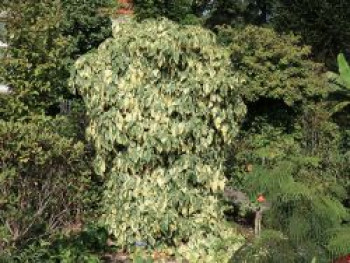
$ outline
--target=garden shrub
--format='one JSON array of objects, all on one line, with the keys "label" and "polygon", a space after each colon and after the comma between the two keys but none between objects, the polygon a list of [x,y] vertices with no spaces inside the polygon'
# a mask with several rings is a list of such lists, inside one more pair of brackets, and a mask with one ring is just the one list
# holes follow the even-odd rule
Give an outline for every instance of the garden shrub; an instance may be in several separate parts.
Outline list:
[{"label": "garden shrub", "polygon": [[[89,190],[90,186],[90,171],[88,161],[88,154],[83,143],[72,138],[77,130],[64,118],[34,117],[21,122],[10,122],[0,121],[0,250],[24,247],[37,238],[49,236],[59,229],[71,226],[84,220],[85,210],[90,202]],[[68,133],[71,137],[64,135]]]},{"label": "garden shrub", "polygon": [[[347,196],[348,162],[341,149],[342,139],[342,127],[337,126],[332,120],[332,108],[334,103],[329,100],[331,92],[335,90],[330,84],[325,74],[324,66],[310,60],[310,47],[301,45],[299,37],[292,34],[286,35],[276,33],[273,29],[251,26],[241,28],[228,28],[222,27],[219,31],[219,41],[231,50],[232,69],[240,74],[244,81],[239,92],[247,103],[248,112],[242,129],[231,152],[231,157],[227,163],[231,173],[231,187],[241,189],[253,200],[262,192],[271,205],[271,209],[263,213],[263,228],[267,229],[267,235],[249,244],[235,256],[238,263],[243,260],[255,262],[280,262],[285,254],[284,262],[310,262],[314,256],[319,260],[325,260],[348,253],[348,246],[342,243],[349,235],[348,227],[349,213],[345,205]],[[341,72],[346,73],[346,63],[342,60]],[[275,247],[276,241],[285,247]]]},{"label": "garden shrub", "polygon": [[201,15],[201,11],[206,8],[206,4],[204,1],[182,0],[167,1],[149,0],[133,0],[132,2],[134,6],[135,14],[137,20],[141,21],[146,19],[155,18],[165,17],[174,21],[181,24],[194,24],[199,25],[202,21]]},{"label": "garden shrub", "polygon": [[6,53],[7,57],[2,62],[0,73],[0,82],[12,88],[12,95],[3,101],[0,97],[2,105],[0,112],[0,119],[17,119],[32,114],[42,114],[53,115],[57,114],[59,102],[63,99],[73,99],[67,87],[67,81],[69,77],[70,68],[77,57],[98,46],[102,41],[111,36],[111,22],[109,17],[101,15],[100,8],[110,8],[113,0],[78,0],[74,1],[64,0],[60,1],[44,0],[39,1],[35,0],[1,0],[0,5],[0,12],[7,11],[5,30],[7,35],[6,41],[9,45]]},{"label": "garden shrub", "polygon": [[[333,258],[348,253],[349,246],[344,244],[344,240],[349,238],[348,224],[350,216],[346,203],[348,196],[347,188],[348,182],[349,160],[341,149],[342,143],[341,129],[331,119],[331,113],[324,107],[325,103],[313,103],[309,101],[302,114],[292,125],[293,129],[288,128],[289,122],[280,122],[276,116],[276,111],[280,119],[285,120],[291,116],[287,112],[279,111],[271,105],[250,120],[247,130],[241,131],[239,139],[236,143],[230,163],[232,167],[232,186],[243,190],[254,201],[259,193],[263,193],[266,198],[271,205],[271,210],[264,212],[263,220],[263,229],[278,231],[281,235],[282,242],[286,244],[287,248],[268,246],[269,240],[265,239],[266,243],[257,241],[247,245],[245,250],[238,253],[240,257],[253,262],[279,262],[283,255],[291,255],[290,262],[310,262],[314,256],[321,262],[328,262]],[[250,164],[250,170],[245,169]]]},{"label": "garden shrub", "polygon": [[243,246],[237,252],[231,259],[230,263],[240,262],[263,263],[275,263],[284,262],[288,263],[295,262],[314,262],[313,259],[317,259],[316,263],[317,262],[324,263],[328,262],[326,255],[319,251],[311,244],[305,242],[303,250],[299,250],[289,242],[288,237],[282,233],[278,231],[270,230],[266,230],[262,232],[261,237],[250,242],[248,242]]},{"label": "garden shrub", "polygon": [[299,37],[292,34],[285,35],[277,33],[272,29],[254,26],[247,26],[243,28],[228,28],[222,27],[219,32],[219,39],[221,43],[228,46],[231,52],[231,58],[233,70],[241,74],[245,81],[245,86],[240,90],[245,100],[254,102],[262,98],[266,98],[278,100],[282,100],[289,106],[304,102],[308,99],[320,99],[326,96],[328,92],[327,84],[327,80],[323,73],[325,70],[323,66],[312,61],[310,47],[301,45]]},{"label": "garden shrub", "polygon": [[54,235],[49,239],[45,238],[41,239],[37,239],[27,246],[21,249],[16,250],[11,253],[6,253],[0,254],[0,262],[12,263],[13,262],[40,262],[53,263],[58,262],[73,263],[77,262],[86,263],[91,263],[106,262],[102,260],[103,256],[113,251],[110,247],[106,246],[108,235],[107,231],[105,229],[98,226],[93,226],[89,225],[80,232],[67,234],[59,233]]},{"label": "garden shrub", "polygon": [[271,25],[280,32],[294,32],[302,36],[302,41],[312,47],[313,57],[319,61],[323,62],[332,70],[336,70],[336,56],[341,51],[350,51],[350,21],[348,18],[350,15],[350,1],[326,0],[302,0],[298,1],[282,0],[276,1],[271,19]]},{"label": "garden shrub", "polygon": [[204,262],[206,257],[214,257],[212,251],[221,241],[229,251],[236,248],[238,236],[233,229],[224,224],[223,209],[220,204],[218,195],[223,190],[226,180],[224,173],[225,150],[232,142],[239,129],[239,124],[245,113],[245,107],[238,94],[239,81],[230,69],[229,53],[224,49],[217,46],[214,34],[199,27],[189,26],[180,26],[167,20],[150,20],[143,23],[127,22],[114,25],[114,38],[106,40],[96,52],[92,52],[82,57],[76,62],[72,80],[73,88],[77,89],[84,99],[90,121],[86,134],[94,143],[96,154],[94,165],[96,172],[105,178],[105,190],[102,204],[104,211],[102,218],[118,246],[130,249],[135,242],[146,242],[149,247],[182,247],[180,254],[185,255],[190,252],[194,261]]},{"label": "garden shrub", "polygon": [[332,89],[326,76],[324,66],[311,60],[310,47],[302,45],[299,37],[292,34],[279,34],[272,29],[254,26],[247,26],[242,28],[220,27],[218,33],[219,41],[230,50],[233,71],[239,73],[244,82],[240,92],[248,107],[248,112],[240,134],[232,153],[232,160],[233,166],[239,163],[246,164],[272,164],[297,151],[315,155],[326,154],[325,149],[331,147],[334,151],[335,147],[331,146],[331,140],[338,136],[336,127],[331,122],[331,116],[322,108],[330,107],[324,102]]}]

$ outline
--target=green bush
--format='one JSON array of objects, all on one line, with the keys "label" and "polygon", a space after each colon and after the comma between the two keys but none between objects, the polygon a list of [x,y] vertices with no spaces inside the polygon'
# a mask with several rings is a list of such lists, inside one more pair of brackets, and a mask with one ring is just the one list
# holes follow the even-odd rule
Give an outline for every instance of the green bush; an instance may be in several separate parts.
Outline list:
[{"label": "green bush", "polygon": [[23,262],[34,262],[32,263],[40,262],[53,263],[58,262],[73,263],[77,262],[88,263],[94,263],[103,262],[102,260],[103,256],[109,252],[112,252],[112,249],[106,245],[108,236],[107,231],[103,228],[96,226],[89,226],[78,233],[64,234],[60,233],[51,237],[49,240],[45,238],[43,239],[37,239],[29,245],[10,254],[6,253],[0,254],[0,262],[12,263]]},{"label": "green bush", "polygon": [[230,262],[235,263],[235,262],[264,263],[278,263],[282,262],[289,263],[295,262],[302,263],[307,263],[314,262],[313,259],[316,258],[317,260],[316,262],[324,263],[329,262],[326,255],[320,251],[311,244],[305,244],[308,242],[305,242],[303,248],[299,249],[291,244],[287,236],[280,232],[272,230],[267,230],[262,232],[261,237],[252,241],[241,247],[239,251],[232,257]]},{"label": "green bush", "polygon": [[346,0],[300,0],[296,1],[286,0],[277,0],[273,11],[272,24],[277,30],[283,32],[294,32],[301,35],[303,39],[303,43],[312,46],[314,57],[320,61],[326,63],[329,68],[335,69],[335,63],[337,54],[342,51],[350,51],[350,20],[348,19],[350,15],[350,2]]},{"label": "green bush", "polygon": [[[88,191],[91,186],[90,171],[88,161],[88,154],[83,143],[72,138],[76,131],[75,127],[71,125],[67,119],[59,118],[36,117],[22,122],[8,122],[0,121],[0,249],[19,248],[30,243],[36,238],[49,236],[57,230],[64,228],[84,220],[85,211],[92,197]],[[69,133],[71,137],[64,136]]]},{"label": "green bush", "polygon": [[105,39],[111,35],[111,23],[110,18],[99,14],[99,8],[109,7],[112,0],[81,0],[75,1],[29,0],[25,1],[13,0],[3,0],[0,4],[0,12],[6,9],[7,15],[6,22],[7,40],[9,47],[7,51],[7,59],[2,60],[2,68],[0,72],[0,82],[6,84],[12,88],[13,92],[6,100],[1,101],[0,118],[5,119],[18,118],[33,114],[42,114],[55,115],[58,110],[58,104],[62,99],[73,98],[66,86],[70,72],[70,68],[77,57],[96,47]]},{"label": "green bush", "polygon": [[[84,99],[90,121],[87,133],[95,145],[96,157],[94,166],[97,173],[105,177],[105,191],[103,200],[104,214],[102,218],[115,238],[118,246],[129,248],[137,241],[145,241],[150,247],[161,246],[178,246],[181,254],[193,258],[193,262],[202,261],[207,257],[208,262],[218,256],[212,251],[216,246],[234,249],[237,242],[229,242],[219,245],[223,240],[236,239],[233,229],[225,225],[222,211],[217,194],[222,191],[226,180],[224,174],[224,151],[232,142],[239,129],[239,123],[245,113],[245,106],[237,93],[239,82],[229,68],[230,62],[227,51],[217,46],[214,34],[199,27],[177,25],[166,20],[144,22],[140,24],[132,21],[114,25],[114,38],[106,40],[99,49],[80,58],[75,64],[76,70],[72,79],[73,87],[77,89]],[[227,254],[220,253],[223,261]]]},{"label": "green bush", "polygon": [[328,92],[327,81],[323,75],[324,69],[321,64],[314,63],[310,59],[310,48],[306,46],[301,45],[299,37],[292,34],[286,35],[282,35],[277,33],[272,29],[253,26],[249,26],[236,29],[223,27],[219,32],[219,39],[221,43],[228,46],[231,52],[231,56],[233,71],[241,74],[244,79],[245,83],[240,92],[247,101],[256,101],[262,98],[277,99],[283,100],[288,105],[293,105],[299,102],[304,102],[309,99],[319,99],[326,96]]},{"label": "green bush", "polygon": [[137,20],[141,20],[153,18],[165,17],[172,20],[182,24],[198,24],[201,22],[200,15],[200,10],[206,6],[206,1],[180,0],[167,1],[151,0],[133,0],[133,2]]},{"label": "green bush", "polygon": [[[310,100],[301,115],[292,125],[292,129],[288,128],[289,124],[277,119],[289,119],[289,112],[278,111],[270,101],[265,111],[261,111],[250,119],[250,123],[245,125],[246,129],[241,132],[234,149],[234,155],[231,160],[232,166],[232,187],[243,189],[253,200],[260,192],[264,194],[271,206],[269,211],[264,212],[263,221],[263,229],[278,231],[281,237],[280,244],[285,244],[285,248],[273,245],[272,238],[264,237],[263,242],[258,240],[248,245],[235,256],[243,258],[249,262],[281,262],[281,257],[286,256],[285,262],[310,262],[314,255],[321,262],[328,262],[333,257],[348,253],[349,246],[344,244],[344,240],[349,238],[348,224],[350,215],[346,205],[349,168],[349,159],[341,150],[341,129],[331,121],[330,114],[321,102],[315,105]],[[250,164],[250,170],[245,169]]]}]

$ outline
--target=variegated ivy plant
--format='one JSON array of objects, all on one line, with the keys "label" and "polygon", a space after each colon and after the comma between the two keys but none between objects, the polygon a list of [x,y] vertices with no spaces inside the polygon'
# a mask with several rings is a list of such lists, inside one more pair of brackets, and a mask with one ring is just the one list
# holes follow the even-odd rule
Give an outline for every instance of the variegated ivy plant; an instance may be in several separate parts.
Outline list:
[{"label": "variegated ivy plant", "polygon": [[136,241],[144,241],[151,246],[190,244],[193,249],[198,238],[211,238],[211,245],[214,237],[220,240],[238,236],[233,235],[230,228],[223,227],[223,214],[218,198],[218,193],[223,190],[225,184],[224,167],[224,150],[232,141],[239,129],[239,124],[247,109],[238,95],[239,82],[230,69],[229,52],[217,45],[214,34],[200,27],[188,26],[180,26],[167,20],[152,20],[141,23],[132,21],[114,25],[114,37],[105,41],[98,50],[81,57],[75,64],[71,85],[84,97],[90,121],[87,134],[94,143],[96,151],[95,168],[97,173],[104,176],[106,181],[103,202],[103,220],[115,238],[118,245],[128,248]]}]

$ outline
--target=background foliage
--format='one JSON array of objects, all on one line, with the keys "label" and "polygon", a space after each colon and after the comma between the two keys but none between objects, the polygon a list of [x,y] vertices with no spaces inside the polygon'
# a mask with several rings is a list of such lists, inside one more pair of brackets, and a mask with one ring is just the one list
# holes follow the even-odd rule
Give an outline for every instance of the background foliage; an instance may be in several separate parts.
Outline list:
[{"label": "background foliage", "polygon": [[78,56],[97,46],[103,40],[110,35],[110,18],[98,16],[98,8],[109,6],[110,1],[98,1],[94,0],[84,1],[49,1],[45,0],[37,1],[21,1],[1,1],[0,10],[6,10],[7,15],[6,26],[9,48],[7,52],[7,57],[2,61],[3,69],[0,78],[2,82],[10,86],[13,91],[12,95],[6,99],[0,113],[1,118],[10,118],[25,116],[29,114],[56,114],[58,110],[58,104],[60,100],[72,97],[67,89],[67,80],[69,76],[70,67],[73,61]]},{"label": "background foliage", "polygon": [[[349,253],[350,163],[350,115],[348,82],[349,28],[349,1],[307,1],[259,0],[255,1],[189,0],[164,1],[160,0],[134,1],[137,23],[114,25],[114,38],[104,41],[111,34],[110,19],[115,1],[17,0],[0,2],[0,10],[7,10],[7,30],[0,34],[11,44],[1,62],[0,82],[11,85],[12,93],[0,96],[0,262],[96,262],[116,258],[120,249],[130,250],[133,260],[143,262],[142,254],[159,258],[159,253],[168,258],[176,252],[191,262],[224,262],[241,246],[232,258],[232,262],[294,262],[329,261]],[[259,205],[256,200],[257,194],[263,194],[267,200],[263,207],[271,208],[263,212],[262,234],[259,239],[251,236],[251,215]],[[248,206],[220,202],[224,184],[246,197]],[[84,103],[67,89],[71,67],[75,59],[79,59],[73,72],[75,87],[83,94]],[[194,24],[211,29],[216,35],[199,27],[180,26],[165,20],[143,21],[164,16],[182,25]],[[58,117],[60,101],[73,99],[62,113],[69,115]],[[86,124],[90,141],[84,139]],[[223,215],[229,215],[234,222],[227,222]],[[338,56],[339,74],[335,56],[340,52],[344,54]]]},{"label": "background foliage", "polygon": [[[218,30],[219,41],[231,51],[232,70],[241,74],[245,80],[240,91],[249,108],[237,141],[232,149],[228,169],[232,171],[231,186],[235,189],[241,189],[253,200],[256,195],[263,193],[272,208],[264,213],[264,225],[267,229],[261,238],[248,243],[233,256],[233,261],[248,260],[255,262],[278,262],[283,258],[289,262],[311,262],[314,256],[319,260],[328,262],[331,258],[349,253],[348,246],[342,243],[345,238],[349,238],[348,226],[349,214],[347,205],[348,191],[349,160],[347,156],[348,148],[342,146],[344,127],[334,123],[331,109],[334,102],[333,88],[326,77],[323,65],[313,62],[309,47],[301,45],[300,38],[293,35],[282,35],[268,28],[247,26],[240,28],[223,27]],[[341,72],[346,71],[346,65],[343,60]],[[337,109],[344,109],[345,104],[339,104]],[[280,242],[280,246],[274,246],[275,242]]]},{"label": "background foliage", "polygon": [[208,12],[209,12],[205,23],[207,27],[213,28],[218,25],[227,25],[235,27],[239,27],[245,25],[260,25],[268,23],[272,12],[272,7],[274,6],[275,0],[246,0],[242,1],[228,0],[214,0],[207,6]]},{"label": "background foliage", "polygon": [[201,23],[201,16],[207,8],[211,1],[209,0],[176,0],[172,1],[162,0],[134,0],[133,2],[135,7],[136,17],[140,20],[151,18],[167,17],[167,18],[182,24],[197,24]]},{"label": "background foliage", "polygon": [[141,1],[135,0],[135,9],[137,17],[142,20],[146,18],[164,16],[181,23],[200,23],[212,29],[219,25],[226,25],[234,27],[243,27],[247,25],[257,25],[259,26],[268,25],[280,32],[288,33],[292,32],[302,36],[302,43],[312,46],[312,55],[320,62],[325,62],[328,68],[336,71],[336,57],[339,52],[350,52],[349,27],[349,13],[350,7],[349,1],[345,0],[338,1],[334,0],[305,0],[299,1],[291,0],[245,0],[241,1],[231,0],[168,1],[158,0],[153,0]]},{"label": "background foliage", "polygon": [[262,98],[269,99],[281,100],[287,105],[292,105],[312,98],[315,99],[324,97],[328,92],[327,87],[326,78],[321,76],[325,69],[321,65],[310,60],[310,47],[301,45],[300,38],[292,34],[286,35],[276,33],[273,29],[265,28],[254,26],[247,26],[241,29],[235,29],[228,27],[224,27],[219,30],[219,39],[225,45],[227,45],[231,53],[231,58],[233,70],[240,73],[244,79],[244,85],[241,90],[243,96],[248,102],[256,101]]},{"label": "background foliage", "polygon": [[81,220],[89,201],[88,190],[91,186],[90,173],[86,151],[83,143],[76,141],[71,137],[75,132],[75,127],[62,117],[53,119],[42,117],[37,117],[25,122],[0,122],[0,162],[1,194],[0,204],[1,208],[0,213],[1,226],[0,231],[1,249],[22,246],[33,241],[33,236],[38,237],[52,234],[59,229],[66,227]]},{"label": "background foliage", "polygon": [[[38,253],[46,253],[59,234],[80,230],[83,224],[90,220],[95,220],[98,214],[98,191],[99,178],[94,176],[90,165],[92,152],[91,146],[84,141],[85,125],[84,106],[70,94],[67,88],[67,82],[71,65],[78,56],[94,48],[111,33],[111,23],[108,17],[100,16],[99,7],[110,7],[110,1],[14,1],[4,1],[0,2],[0,11],[6,11],[6,40],[10,45],[1,61],[0,83],[5,83],[11,86],[11,94],[0,94],[0,172],[1,176],[0,213],[1,228],[0,233],[0,258],[6,262],[19,261],[46,261],[47,257],[39,260]],[[71,99],[69,112],[64,116],[56,116],[59,111],[58,103],[63,99]],[[76,244],[71,244],[73,252]],[[57,252],[57,257],[64,252]]]},{"label": "background foliage", "polygon": [[305,43],[313,47],[313,53],[318,60],[324,62],[334,70],[336,69],[336,58],[339,52],[350,52],[350,22],[348,18],[350,14],[350,2],[345,0],[310,0],[295,1],[283,0],[276,1],[276,4],[273,19],[273,23],[276,29],[280,31],[288,32],[292,31],[302,36]]}]

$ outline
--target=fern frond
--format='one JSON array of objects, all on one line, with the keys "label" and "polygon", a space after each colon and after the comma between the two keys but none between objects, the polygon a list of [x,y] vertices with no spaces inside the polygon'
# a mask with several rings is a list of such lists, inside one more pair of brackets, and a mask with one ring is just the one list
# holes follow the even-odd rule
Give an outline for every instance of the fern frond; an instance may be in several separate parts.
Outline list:
[{"label": "fern frond", "polygon": [[331,233],[332,236],[329,241],[327,245],[327,249],[331,252],[331,254],[337,257],[346,255],[350,253],[350,226],[344,226],[346,227],[337,228],[332,230]]}]

